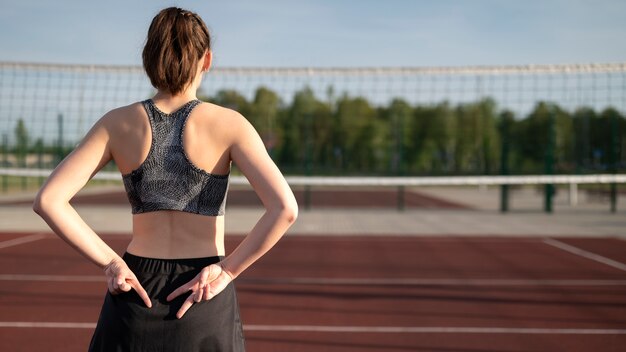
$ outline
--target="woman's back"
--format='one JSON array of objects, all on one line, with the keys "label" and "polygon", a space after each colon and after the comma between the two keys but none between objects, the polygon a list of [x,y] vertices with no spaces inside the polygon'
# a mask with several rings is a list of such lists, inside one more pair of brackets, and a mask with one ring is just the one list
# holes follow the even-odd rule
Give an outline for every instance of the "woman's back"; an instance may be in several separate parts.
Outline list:
[{"label": "woman's back", "polygon": [[[130,252],[147,257],[172,258],[224,255],[224,215],[211,216],[176,210],[162,209],[133,214],[133,238],[128,248]],[[190,164],[189,169],[198,168],[204,173],[220,176],[227,175],[230,171],[231,160],[230,149],[238,120],[234,111],[209,103],[201,103],[191,109],[188,116],[178,116],[182,107],[190,102],[181,99],[155,100],[146,101],[152,104],[153,110],[165,119],[186,118],[184,125],[178,124],[176,133],[181,133],[181,144]],[[144,162],[149,156],[151,145],[155,136],[145,105],[140,102],[111,111],[107,117],[110,133],[110,143],[111,153],[122,175],[128,175],[140,168],[145,168]],[[153,192],[167,192],[156,188]],[[157,134],[156,148],[160,142]]]},{"label": "woman's back", "polygon": [[[274,246],[296,219],[298,209],[294,195],[282,174],[269,155],[258,133],[245,117],[235,111],[199,101],[195,96],[204,74],[210,69],[212,58],[208,28],[197,14],[172,6],[159,12],[151,23],[142,57],[146,72],[157,92],[152,98],[110,111],[97,121],[73,151],[56,167],[38,193],[33,203],[33,210],[40,214],[57,234],[105,272],[108,288],[97,325],[89,347],[89,351],[148,350],[220,351],[239,352],[246,350],[233,280]],[[115,161],[121,173],[133,216],[133,239],[121,257],[82,220],[68,201],[110,160]],[[224,249],[224,215],[231,160],[248,180],[265,207],[265,212],[237,247],[226,256]]]}]

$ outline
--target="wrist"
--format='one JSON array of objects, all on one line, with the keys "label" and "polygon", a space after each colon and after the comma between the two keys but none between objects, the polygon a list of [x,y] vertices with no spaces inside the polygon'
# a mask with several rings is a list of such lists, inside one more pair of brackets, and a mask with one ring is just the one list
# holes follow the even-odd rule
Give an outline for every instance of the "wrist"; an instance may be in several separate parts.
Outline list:
[{"label": "wrist", "polygon": [[228,268],[227,263],[224,262],[226,261],[222,261],[217,264],[221,267],[222,272],[223,272],[226,274],[233,280],[237,277],[233,271]]},{"label": "wrist", "polygon": [[117,256],[115,256],[108,259],[107,259],[105,264],[104,265],[100,265],[101,269],[106,272],[106,271],[114,265],[120,260],[121,260],[121,257]]}]

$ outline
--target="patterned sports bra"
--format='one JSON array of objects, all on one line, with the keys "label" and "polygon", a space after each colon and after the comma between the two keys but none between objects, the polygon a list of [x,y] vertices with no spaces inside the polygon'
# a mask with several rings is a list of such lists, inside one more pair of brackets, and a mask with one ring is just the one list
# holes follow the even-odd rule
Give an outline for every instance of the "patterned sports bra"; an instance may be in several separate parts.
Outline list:
[{"label": "patterned sports bra", "polygon": [[230,171],[223,175],[209,173],[193,164],[183,148],[183,131],[188,117],[194,107],[202,102],[196,99],[188,102],[180,108],[168,115],[157,108],[152,99],[141,101],[147,113],[151,129],[152,137],[151,147],[146,158],[138,168],[127,174],[122,175],[123,182],[132,210],[132,214],[144,213],[161,210],[176,210],[210,216],[218,216],[225,214],[225,205],[229,182]]}]

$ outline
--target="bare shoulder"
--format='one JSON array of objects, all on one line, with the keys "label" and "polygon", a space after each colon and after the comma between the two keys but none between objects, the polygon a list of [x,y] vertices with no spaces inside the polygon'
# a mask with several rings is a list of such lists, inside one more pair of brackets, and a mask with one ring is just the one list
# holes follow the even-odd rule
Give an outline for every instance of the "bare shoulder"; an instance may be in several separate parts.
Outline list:
[{"label": "bare shoulder", "polygon": [[213,120],[212,127],[216,132],[225,137],[232,143],[241,138],[252,133],[256,133],[253,127],[246,117],[237,111],[232,109],[211,103],[205,102],[198,107],[204,110],[204,115],[209,116]]},{"label": "bare shoulder", "polygon": [[100,120],[110,131],[124,131],[129,129],[136,128],[138,122],[141,122],[143,109],[141,102],[136,102],[128,105],[115,108],[104,114]]}]

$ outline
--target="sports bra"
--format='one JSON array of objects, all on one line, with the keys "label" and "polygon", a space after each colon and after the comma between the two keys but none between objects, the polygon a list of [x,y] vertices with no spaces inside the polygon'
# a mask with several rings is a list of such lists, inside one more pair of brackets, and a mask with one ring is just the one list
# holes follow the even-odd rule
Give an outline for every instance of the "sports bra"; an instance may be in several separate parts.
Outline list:
[{"label": "sports bra", "polygon": [[146,158],[136,169],[122,176],[123,182],[132,210],[132,214],[144,213],[161,210],[175,210],[210,216],[216,216],[225,214],[225,205],[229,182],[230,171],[226,174],[212,174],[194,165],[188,157],[183,147],[183,130],[189,115],[194,107],[201,103],[197,98],[188,102],[174,112],[167,114],[159,110],[150,98],[141,102],[146,110],[151,128],[152,138],[150,149]]}]

